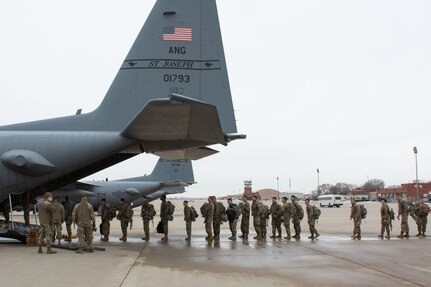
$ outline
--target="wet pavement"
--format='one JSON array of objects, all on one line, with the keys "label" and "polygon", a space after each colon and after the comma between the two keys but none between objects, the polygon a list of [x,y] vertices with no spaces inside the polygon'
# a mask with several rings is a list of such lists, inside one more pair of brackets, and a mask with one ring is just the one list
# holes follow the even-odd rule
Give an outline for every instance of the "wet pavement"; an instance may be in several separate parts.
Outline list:
[{"label": "wet pavement", "polygon": [[[170,223],[170,235],[168,243],[160,241],[161,235],[154,233],[155,225],[151,225],[152,235],[149,242],[141,241],[142,229],[139,217],[135,217],[133,230],[129,230],[128,242],[124,243],[119,241],[120,230],[119,221],[112,221],[110,243],[100,242],[100,237],[95,234],[95,246],[106,248],[106,250],[92,253],[77,254],[73,251],[57,249],[58,253],[53,255],[37,254],[37,247],[27,247],[12,240],[0,239],[0,254],[3,263],[0,269],[0,286],[76,286],[146,286],[187,286],[222,287],[236,286],[369,286],[431,286],[431,238],[421,238],[399,239],[395,237],[389,240],[379,240],[376,235],[379,228],[378,205],[368,204],[369,216],[363,223],[363,235],[361,241],[349,239],[353,223],[348,218],[348,208],[332,209],[324,209],[325,215],[319,223],[318,229],[322,236],[315,240],[309,240],[306,222],[302,222],[303,231],[301,240],[266,239],[266,241],[258,241],[251,239],[247,242],[240,240],[234,242],[227,239],[230,235],[226,224],[222,225],[221,242],[206,242],[203,222],[199,220],[193,224],[192,242],[184,241],[184,226],[180,209],[176,217],[181,218]],[[399,222],[394,222],[393,236],[399,233]],[[254,235],[252,227],[249,234]],[[411,221],[411,230],[415,227]]]}]

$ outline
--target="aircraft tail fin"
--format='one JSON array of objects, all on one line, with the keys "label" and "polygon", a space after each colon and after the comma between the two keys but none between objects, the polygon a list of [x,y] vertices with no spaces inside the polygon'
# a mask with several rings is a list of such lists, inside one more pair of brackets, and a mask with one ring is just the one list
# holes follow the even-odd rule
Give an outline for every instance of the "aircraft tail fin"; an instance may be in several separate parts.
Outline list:
[{"label": "aircraft tail fin", "polygon": [[166,183],[173,183],[174,181],[183,182],[189,184],[194,183],[194,175],[191,160],[170,160],[159,158],[159,159],[153,170],[151,174],[146,176],[127,179],[125,180],[134,181],[150,181]]},{"label": "aircraft tail fin", "polygon": [[159,98],[166,98],[173,94],[179,94],[215,106],[219,114],[220,122],[224,134],[237,132],[227,70],[222,41],[217,9],[215,0],[184,0],[180,1],[164,0],[158,0],[139,34],[100,106],[95,111],[101,123],[105,120],[111,124],[118,125],[118,130],[122,130],[145,105],[148,101]]}]

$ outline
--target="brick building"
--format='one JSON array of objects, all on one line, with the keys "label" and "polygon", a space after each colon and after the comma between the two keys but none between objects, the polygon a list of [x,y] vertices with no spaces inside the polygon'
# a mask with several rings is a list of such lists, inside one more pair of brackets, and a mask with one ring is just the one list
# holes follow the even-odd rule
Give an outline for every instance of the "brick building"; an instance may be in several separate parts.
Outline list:
[{"label": "brick building", "polygon": [[[414,183],[404,183],[406,184],[401,184],[401,186],[392,188],[384,188],[377,191],[377,197],[380,198],[394,198],[397,193],[399,193],[405,198],[410,201],[415,201],[416,199],[416,184]],[[419,197],[425,196],[429,196],[430,193],[431,195],[431,182],[423,183],[419,182],[419,188],[418,193]]]}]

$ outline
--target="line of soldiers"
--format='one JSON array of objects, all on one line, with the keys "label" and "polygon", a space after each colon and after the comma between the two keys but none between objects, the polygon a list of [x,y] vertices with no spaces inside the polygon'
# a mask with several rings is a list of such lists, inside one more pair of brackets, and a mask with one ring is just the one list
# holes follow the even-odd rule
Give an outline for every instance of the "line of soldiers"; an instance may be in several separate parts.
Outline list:
[{"label": "line of soldiers", "polygon": [[[396,199],[398,203],[398,212],[397,219],[401,221],[401,231],[397,238],[410,238],[409,231],[408,218],[409,214],[416,222],[418,230],[417,237],[426,237],[426,233],[427,217],[430,212],[430,208],[424,201],[423,197],[420,198],[418,203],[414,205],[402,199],[400,194],[396,194]],[[384,239],[382,238],[390,239],[390,231],[392,228],[392,222],[395,218],[394,211],[390,209],[387,203],[387,199],[383,198],[380,200],[381,204],[380,212],[381,218],[381,231],[377,238]],[[357,204],[355,199],[351,198],[351,210],[350,219],[353,220],[354,224],[352,239],[361,239],[361,223],[366,214],[362,210],[364,207]],[[386,231],[386,237],[384,235]]]},{"label": "line of soldiers", "polygon": [[[247,197],[243,197],[242,202],[237,205],[233,203],[232,198],[227,198],[227,207],[224,206],[222,202],[218,202],[215,196],[210,196],[200,209],[202,215],[204,219],[205,228],[207,235],[205,238],[207,241],[220,240],[220,227],[223,222],[228,222],[231,233],[231,235],[228,239],[233,241],[237,240],[237,224],[241,215],[240,229],[242,234],[238,237],[244,241],[248,241],[250,221],[250,214],[253,218],[253,225],[257,235],[252,239],[261,240],[267,238],[267,221],[271,215],[272,235],[270,238],[282,238],[282,230],[281,225],[283,222],[287,235],[283,239],[300,238],[301,229],[300,222],[304,216],[304,211],[297,201],[295,196],[291,196],[291,202],[288,202],[287,197],[283,197],[282,201],[283,205],[277,202],[276,197],[272,198],[272,205],[268,207],[258,200],[257,196],[254,196],[251,206],[248,202]],[[310,204],[310,199],[305,200],[306,209],[311,236],[308,238],[313,239],[320,236],[315,227],[315,207]],[[186,223],[187,236],[185,240],[190,241],[191,235],[191,226],[193,219],[192,213],[187,201],[184,201],[184,219]],[[290,226],[291,220],[296,233],[291,237]]]},{"label": "line of soldiers", "polygon": [[[248,241],[250,221],[252,215],[256,236],[252,239],[263,240],[267,238],[267,222],[271,215],[272,234],[271,238],[282,238],[282,223],[286,231],[285,239],[300,238],[301,230],[300,223],[304,216],[304,210],[293,194],[289,203],[287,197],[282,197],[282,204],[277,202],[277,198],[273,197],[271,207],[266,206],[254,195],[251,206],[245,196],[238,205],[233,202],[232,198],[227,198],[227,208],[213,196],[208,197],[207,202],[199,209],[204,219],[207,241],[218,241],[220,237],[220,227],[223,222],[228,222],[231,233],[229,240],[237,241],[237,224],[241,216],[240,228],[242,241]],[[56,238],[61,245],[62,233],[62,223],[66,221],[67,236],[66,241],[71,241],[71,223],[78,224],[78,253],[82,253],[85,241],[89,252],[92,252],[93,233],[96,229],[96,223],[93,210],[86,197],[82,198],[80,203],[76,205],[70,202],[68,198],[61,204],[52,199],[52,194],[48,192],[44,194],[44,200],[38,207],[40,224],[39,253],[43,253],[42,246],[47,245],[47,254],[57,253],[52,248],[52,243]],[[418,227],[418,236],[425,237],[427,219],[430,209],[422,197],[416,205],[409,204],[398,194],[396,198],[398,202],[398,219],[401,219],[401,232],[398,238],[409,238],[408,214],[414,218]],[[126,243],[128,227],[132,228],[133,220],[133,208],[122,198],[117,215],[115,210],[108,205],[105,199],[101,199],[101,221],[100,230],[103,237],[100,241],[109,241],[110,221],[114,218],[120,220],[123,237],[119,239]],[[361,240],[361,223],[366,214],[366,209],[352,198],[350,219],[353,220],[353,230],[352,239]],[[390,239],[390,232],[394,218],[394,212],[388,207],[386,199],[381,199],[381,232],[377,237]],[[149,222],[157,215],[154,207],[145,197],[141,209],[141,215],[143,222],[144,236],[142,240],[150,240]],[[166,201],[166,196],[161,196],[160,224],[163,235],[161,241],[168,241],[168,222],[173,219],[169,211],[171,203]],[[314,239],[320,236],[315,227],[315,221],[319,218],[320,210],[310,203],[310,199],[305,200],[307,218],[310,234],[309,239]],[[184,201],[184,220],[186,224],[187,241],[191,241],[192,222],[197,218],[197,212],[190,206],[188,201]],[[294,234],[292,237],[290,226],[292,221]]]}]

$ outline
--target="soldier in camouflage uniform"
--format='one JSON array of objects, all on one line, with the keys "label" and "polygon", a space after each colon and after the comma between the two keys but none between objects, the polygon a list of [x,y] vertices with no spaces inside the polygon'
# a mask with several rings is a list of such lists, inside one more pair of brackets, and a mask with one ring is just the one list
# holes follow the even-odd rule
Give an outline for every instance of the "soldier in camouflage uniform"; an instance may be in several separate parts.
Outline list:
[{"label": "soldier in camouflage uniform", "polygon": [[288,198],[287,197],[283,197],[282,200],[283,204],[281,212],[281,215],[283,219],[283,223],[285,227],[287,236],[283,238],[286,239],[291,239],[290,224],[291,218],[293,213],[293,209],[294,209],[293,205],[291,202],[287,202],[288,200]]},{"label": "soldier in camouflage uniform", "polygon": [[205,222],[205,228],[207,235],[207,237],[205,239],[209,241],[213,240],[212,226],[213,222],[214,214],[214,206],[212,203],[212,196],[208,197],[208,202],[204,204],[201,208],[202,215],[205,219],[204,224]]},{"label": "soldier in camouflage uniform", "polygon": [[260,207],[260,203],[257,197],[257,196],[254,195],[252,200],[251,211],[253,218],[253,224],[257,235],[253,238],[261,241],[262,237],[261,224]]},{"label": "soldier in camouflage uniform", "polygon": [[315,227],[314,207],[315,206],[310,205],[310,199],[306,198],[308,199],[305,199],[306,209],[308,222],[309,226],[309,231],[310,229],[311,236],[307,237],[310,239],[314,239],[320,236]]},{"label": "soldier in camouflage uniform", "polygon": [[241,210],[241,216],[242,214],[241,223],[241,229],[242,235],[238,237],[243,238],[243,240],[248,240],[249,229],[250,209],[250,205],[247,201],[247,197],[245,196],[243,196],[243,204]]},{"label": "soldier in camouflage uniform", "polygon": [[402,199],[400,194],[396,194],[396,198],[398,202],[398,215],[397,217],[399,221],[401,215],[401,231],[400,235],[396,236],[399,238],[409,238],[409,234],[408,215],[408,206],[406,201]]},{"label": "soldier in camouflage uniform", "polygon": [[384,234],[385,230],[387,234],[386,238],[389,239],[390,239],[390,209],[388,205],[387,204],[387,200],[384,198],[382,198],[381,201],[381,207],[380,211],[381,217],[381,232],[379,236],[377,237],[382,239],[384,238]]},{"label": "soldier in camouflage uniform", "polygon": [[191,207],[188,206],[188,201],[185,200],[183,203],[184,209],[184,220],[186,223],[186,228],[187,236],[185,239],[186,241],[190,241],[191,239],[192,220],[191,215]]},{"label": "soldier in camouflage uniform", "polygon": [[143,196],[144,200],[141,207],[141,216],[143,221],[144,237],[142,237],[142,240],[148,241],[150,233],[149,224],[151,216],[149,216],[149,213],[152,208],[149,202],[146,198],[147,197]]},{"label": "soldier in camouflage uniform", "polygon": [[56,200],[54,200],[52,204],[54,208],[52,223],[53,225],[53,241],[58,240],[58,244],[61,244],[61,240],[63,236],[62,233],[62,225],[64,221],[64,208],[62,204],[61,204]]},{"label": "soldier in camouflage uniform", "polygon": [[212,196],[212,203],[214,206],[213,226],[213,232],[214,236],[213,239],[217,241],[220,239],[220,227],[222,223],[222,210],[220,205],[217,201],[216,197],[214,196]]},{"label": "soldier in camouflage uniform", "polygon": [[301,221],[300,216],[300,210],[301,208],[298,202],[297,201],[297,197],[293,195],[291,197],[291,201],[294,208],[293,210],[292,221],[292,222],[294,226],[295,234],[293,237],[299,239],[300,237],[301,230],[300,221]]},{"label": "soldier in camouflage uniform", "polygon": [[[238,218],[235,217],[236,214],[235,209],[239,209],[237,208],[239,207],[234,204],[233,203],[232,198],[228,198],[227,200],[228,206],[227,210],[229,223],[229,227],[231,232],[231,237],[228,238],[229,240],[236,241],[237,237],[236,238],[237,230],[237,224]],[[231,214],[230,218],[229,219],[229,214]]]},{"label": "soldier in camouflage uniform", "polygon": [[68,236],[66,240],[65,238],[65,241],[71,242],[72,230],[72,226],[73,220],[72,216],[74,205],[73,203],[69,201],[69,197],[67,195],[65,198],[65,201],[62,203],[64,208],[64,217],[66,225],[66,228]]},{"label": "soldier in camouflage uniform", "polygon": [[110,208],[107,203],[106,200],[107,199],[101,199],[101,216],[102,224],[103,238],[100,240],[105,242],[109,241],[110,227],[110,219],[111,221],[110,214]]},{"label": "soldier in camouflage uniform", "polygon": [[419,200],[418,206],[415,209],[417,216],[416,221],[418,229],[418,234],[415,236],[419,236],[426,237],[425,232],[426,232],[427,218],[430,209],[428,205],[424,202],[424,198],[422,196]]},{"label": "soldier in camouflage uniform", "polygon": [[44,201],[38,205],[38,212],[40,224],[39,235],[39,248],[38,253],[43,253],[42,246],[45,244],[47,247],[47,254],[53,254],[58,253],[52,249],[52,243],[53,233],[52,222],[52,218],[54,211],[54,207],[51,203],[52,199],[52,193],[48,192],[44,194]]},{"label": "soldier in camouflage uniform", "polygon": [[277,238],[276,233],[278,230],[278,238],[282,238],[281,221],[281,214],[282,206],[277,202],[277,198],[276,197],[272,197],[272,203],[270,209],[272,220],[271,225],[272,223],[272,236],[269,238]]},{"label": "soldier in camouflage uniform", "polygon": [[84,240],[87,245],[87,249],[89,252],[93,252],[93,248],[92,244],[93,240],[93,231],[96,230],[96,224],[95,217],[92,205],[88,201],[87,197],[82,197],[81,202],[74,207],[72,218],[73,216],[73,221],[78,227],[77,236],[78,234],[78,245],[79,249],[75,253],[83,253]]},{"label": "soldier in camouflage uniform", "polygon": [[160,209],[160,215],[161,221],[163,225],[164,231],[164,237],[161,238],[162,241],[168,241],[168,215],[169,207],[167,202],[166,201],[166,195],[164,195],[159,199],[162,201]]},{"label": "soldier in camouflage uniform", "polygon": [[356,202],[355,198],[351,198],[351,209],[350,220],[352,220],[353,218],[354,223],[354,227],[353,232],[352,239],[356,239],[360,240],[361,238],[361,229],[360,227],[362,219],[361,211],[360,207]]},{"label": "soldier in camouflage uniform", "polygon": [[117,219],[120,220],[120,221],[122,233],[123,236],[118,240],[125,242],[127,241],[127,230],[130,218],[128,216],[131,212],[131,208],[130,204],[126,204],[124,198],[121,198],[120,201],[121,202],[118,209]]}]

